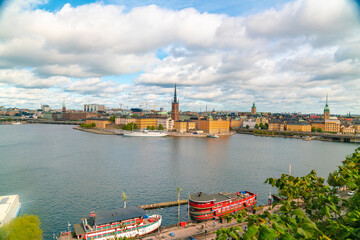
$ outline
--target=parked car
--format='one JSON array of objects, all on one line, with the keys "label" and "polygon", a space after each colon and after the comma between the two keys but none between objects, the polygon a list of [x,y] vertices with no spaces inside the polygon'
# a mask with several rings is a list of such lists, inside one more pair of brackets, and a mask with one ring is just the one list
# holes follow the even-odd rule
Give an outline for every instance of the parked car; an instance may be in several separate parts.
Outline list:
[{"label": "parked car", "polygon": [[352,196],[355,194],[355,191],[349,191],[347,194],[347,195]]}]

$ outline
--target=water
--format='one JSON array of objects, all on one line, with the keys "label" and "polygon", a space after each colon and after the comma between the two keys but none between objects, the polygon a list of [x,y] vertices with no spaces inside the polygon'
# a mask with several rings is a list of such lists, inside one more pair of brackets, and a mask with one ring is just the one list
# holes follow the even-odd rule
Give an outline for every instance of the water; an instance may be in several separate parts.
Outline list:
[{"label": "water", "polygon": [[[222,137],[218,139],[206,138],[136,138],[108,135],[100,135],[74,130],[71,126],[53,125],[20,125],[14,126],[2,125],[0,129],[0,195],[19,194],[22,205],[21,214],[37,214],[40,218],[45,239],[52,239],[52,234],[66,229],[67,223],[79,223],[81,218],[87,216],[90,211],[114,209],[123,206],[121,194],[124,190],[128,196],[127,206],[146,204],[177,200],[177,186],[182,187],[181,198],[186,199],[188,194],[200,191],[211,193],[223,191],[233,192],[243,190],[260,193],[259,200],[260,204],[265,204],[270,185],[263,185],[266,177],[279,177],[283,173],[288,173],[289,162],[292,166],[292,175],[302,176],[315,169],[319,175],[325,177],[340,164],[347,154],[352,153],[358,145],[353,144],[313,141],[304,141],[296,139],[261,137],[237,134],[230,137]],[[152,211],[163,215],[165,225],[177,222],[177,207],[161,209]],[[187,219],[187,206],[183,205],[181,209],[183,221]]]}]

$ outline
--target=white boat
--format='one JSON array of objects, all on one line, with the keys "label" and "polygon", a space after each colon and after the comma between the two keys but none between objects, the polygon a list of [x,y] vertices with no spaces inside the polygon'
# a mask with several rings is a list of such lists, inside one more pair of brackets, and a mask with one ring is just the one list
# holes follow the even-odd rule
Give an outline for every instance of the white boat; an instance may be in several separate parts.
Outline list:
[{"label": "white boat", "polygon": [[208,137],[213,138],[219,138],[219,136],[215,134],[216,135],[209,134]]},{"label": "white boat", "polygon": [[159,131],[155,130],[153,131],[144,130],[140,131],[134,131],[124,132],[124,136],[135,137],[164,137],[168,135],[167,132],[163,131]]},{"label": "white boat", "polygon": [[12,122],[12,125],[19,125],[23,123],[20,122]]},{"label": "white boat", "polygon": [[21,204],[19,200],[19,195],[10,195],[6,196],[0,196],[0,227],[5,224],[9,223],[13,218],[17,217],[20,212],[21,206]]},{"label": "white boat", "polygon": [[106,240],[122,238],[132,238],[145,235],[155,231],[161,226],[162,218],[160,215],[155,214],[150,216],[146,215],[145,210],[139,207],[127,207],[129,208],[116,209],[103,212],[91,212],[88,218],[83,218],[81,224],[74,224],[74,232],[75,238],[73,238],[69,232],[62,233],[59,240],[76,239],[84,239],[88,240],[93,239],[102,240]]}]

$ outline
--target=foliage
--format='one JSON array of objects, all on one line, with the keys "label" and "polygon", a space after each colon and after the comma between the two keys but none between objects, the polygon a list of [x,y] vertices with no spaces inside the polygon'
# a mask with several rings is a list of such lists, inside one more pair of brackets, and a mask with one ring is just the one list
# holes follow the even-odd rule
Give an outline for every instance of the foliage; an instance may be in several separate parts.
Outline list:
[{"label": "foliage", "polygon": [[246,128],[247,129],[251,128],[250,127],[247,123]]},{"label": "foliage", "polygon": [[319,132],[323,132],[322,128],[317,128],[317,130],[315,131]]},{"label": "foliage", "polygon": [[151,126],[150,129],[151,130],[156,130],[155,126]]},{"label": "foliage", "polygon": [[254,129],[259,129],[259,125],[257,124],[256,123],[254,127],[256,128]]},{"label": "foliage", "polygon": [[311,127],[311,132],[316,132],[316,127]]},{"label": "foliage", "polygon": [[[245,211],[236,214],[232,216],[240,223],[247,222],[247,229],[242,235],[240,229],[221,229],[217,231],[217,239],[327,239],[360,239],[360,196],[359,192],[360,180],[360,147],[352,155],[348,156],[338,170],[329,174],[328,181],[329,185],[325,185],[325,179],[317,176],[314,170],[302,177],[291,176],[284,174],[279,178],[269,178],[264,182],[270,184],[274,187],[278,188],[280,194],[288,197],[288,200],[282,200],[280,210],[274,214],[266,211],[262,214],[247,215]],[[340,200],[335,194],[338,187],[344,185],[355,191],[355,195],[348,200],[343,198]],[[279,203],[274,203],[273,207],[277,205]]]},{"label": "foliage", "polygon": [[158,129],[159,130],[164,130],[164,128],[162,124],[159,124]]},{"label": "foliage", "polygon": [[23,215],[25,216],[18,217],[14,219],[9,223],[0,228],[0,240],[30,240],[28,239],[37,240],[41,240],[42,238],[42,231],[40,228],[40,222],[37,216],[33,215]]},{"label": "foliage", "polygon": [[96,124],[94,123],[87,124],[83,123],[79,126],[83,128],[95,128],[96,126]]},{"label": "foliage", "polygon": [[109,119],[111,122],[115,122],[115,119],[116,117],[117,116],[113,115],[109,117]]},{"label": "foliage", "polygon": [[265,128],[267,130],[269,125],[267,124],[269,123],[265,123],[264,127],[265,126],[264,130]]},{"label": "foliage", "polygon": [[127,196],[125,192],[122,192],[122,196],[124,203],[124,208],[126,208],[126,206]]},{"label": "foliage", "polygon": [[134,130],[138,130],[138,126],[134,123],[129,123],[125,125],[122,127],[122,130],[130,131]]}]

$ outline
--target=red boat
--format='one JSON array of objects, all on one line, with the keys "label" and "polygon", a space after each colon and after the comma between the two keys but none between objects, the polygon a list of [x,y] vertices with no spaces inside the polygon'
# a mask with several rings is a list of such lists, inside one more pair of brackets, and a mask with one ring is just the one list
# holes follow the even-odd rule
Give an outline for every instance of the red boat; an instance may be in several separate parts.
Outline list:
[{"label": "red boat", "polygon": [[224,193],[208,194],[201,192],[190,195],[189,203],[190,209],[190,216],[192,220],[201,221],[212,219],[226,214],[232,213],[251,206],[255,205],[257,201],[257,195],[253,193],[246,191],[240,191],[242,192],[230,193]]}]

